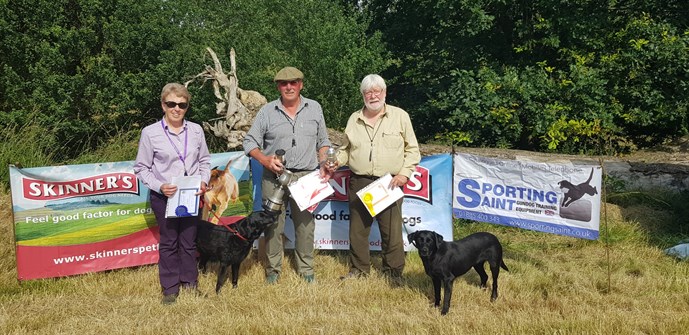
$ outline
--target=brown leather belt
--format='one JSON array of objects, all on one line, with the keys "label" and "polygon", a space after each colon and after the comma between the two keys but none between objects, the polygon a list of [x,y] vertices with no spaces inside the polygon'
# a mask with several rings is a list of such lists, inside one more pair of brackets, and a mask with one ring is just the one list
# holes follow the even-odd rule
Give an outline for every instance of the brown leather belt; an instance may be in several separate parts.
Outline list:
[{"label": "brown leather belt", "polygon": [[352,173],[352,176],[356,178],[360,178],[364,179],[373,180],[379,179],[381,177],[369,175],[360,175]]},{"label": "brown leather belt", "polygon": [[295,173],[310,171],[314,171],[316,169],[297,169],[287,168],[288,171]]}]

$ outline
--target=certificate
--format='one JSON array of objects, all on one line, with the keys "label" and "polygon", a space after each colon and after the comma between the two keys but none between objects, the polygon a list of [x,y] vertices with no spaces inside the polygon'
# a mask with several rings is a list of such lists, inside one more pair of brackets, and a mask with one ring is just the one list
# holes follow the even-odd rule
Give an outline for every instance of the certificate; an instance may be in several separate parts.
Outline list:
[{"label": "certificate", "polygon": [[389,186],[393,177],[388,173],[370,184],[356,193],[359,198],[364,204],[372,218],[388,207],[393,203],[404,196],[404,194],[400,187],[396,187],[390,188]]},{"label": "certificate", "polygon": [[186,217],[199,215],[199,201],[200,195],[197,195],[200,189],[201,181],[201,176],[197,175],[192,176],[187,176],[173,177],[171,183],[177,186],[177,190],[173,196],[168,199],[165,216],[167,218]]},{"label": "certificate", "polygon": [[295,201],[301,211],[307,209],[311,212],[317,207],[316,205],[322,200],[334,193],[334,189],[329,182],[325,182],[320,178],[319,170],[314,171],[301,177],[295,182],[288,186],[292,197]]}]

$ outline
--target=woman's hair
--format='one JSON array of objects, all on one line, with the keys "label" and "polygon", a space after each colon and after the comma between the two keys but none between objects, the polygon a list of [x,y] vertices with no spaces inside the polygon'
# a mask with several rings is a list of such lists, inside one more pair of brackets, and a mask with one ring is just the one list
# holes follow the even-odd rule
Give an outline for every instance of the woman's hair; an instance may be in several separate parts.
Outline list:
[{"label": "woman's hair", "polygon": [[376,74],[370,74],[363,78],[360,87],[360,91],[362,95],[367,91],[375,88],[379,88],[384,91],[386,90],[386,86],[385,81],[382,77]]},{"label": "woman's hair", "polygon": [[167,96],[172,93],[180,97],[186,98],[187,102],[190,102],[191,96],[188,90],[184,85],[177,83],[167,83],[163,88],[161,94],[161,102],[164,102]]}]

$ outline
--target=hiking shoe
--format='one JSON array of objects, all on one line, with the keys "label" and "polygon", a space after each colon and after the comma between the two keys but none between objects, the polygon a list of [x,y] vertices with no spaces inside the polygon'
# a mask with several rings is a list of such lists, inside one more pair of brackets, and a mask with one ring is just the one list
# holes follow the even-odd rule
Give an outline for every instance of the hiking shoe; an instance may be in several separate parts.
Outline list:
[{"label": "hiking shoe", "polygon": [[354,270],[350,270],[346,275],[340,277],[340,280],[354,279],[364,277],[366,276],[366,274],[359,271]]},{"label": "hiking shoe", "polygon": [[400,287],[404,285],[404,281],[401,270],[388,270],[383,272],[383,274],[390,286],[395,287]]},{"label": "hiking shoe", "polygon": [[313,283],[315,280],[315,275],[311,274],[312,275],[304,275],[303,278],[306,283]]},{"label": "hiking shoe", "polygon": [[405,281],[404,280],[401,276],[391,276],[387,277],[387,279],[388,282],[391,287],[400,287],[404,286]]},{"label": "hiking shoe", "polygon": [[275,273],[270,273],[272,274],[267,275],[266,279],[266,283],[271,285],[276,283],[277,282],[279,278],[279,274]]},{"label": "hiking shoe", "polygon": [[165,305],[170,305],[175,303],[178,296],[178,293],[173,293],[175,294],[168,294],[163,296],[162,300],[162,304]]}]

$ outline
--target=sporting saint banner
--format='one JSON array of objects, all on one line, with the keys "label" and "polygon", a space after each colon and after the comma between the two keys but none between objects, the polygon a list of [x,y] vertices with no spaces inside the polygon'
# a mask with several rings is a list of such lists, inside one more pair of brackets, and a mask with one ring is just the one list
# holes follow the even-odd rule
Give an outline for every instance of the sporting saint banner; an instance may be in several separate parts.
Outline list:
[{"label": "sporting saint banner", "polygon": [[602,181],[602,170],[600,166],[569,165],[513,160],[503,160],[466,154],[456,154],[454,158],[454,187],[453,214],[457,218],[479,221],[580,238],[595,240],[599,235],[600,207],[601,200],[599,192]]}]

